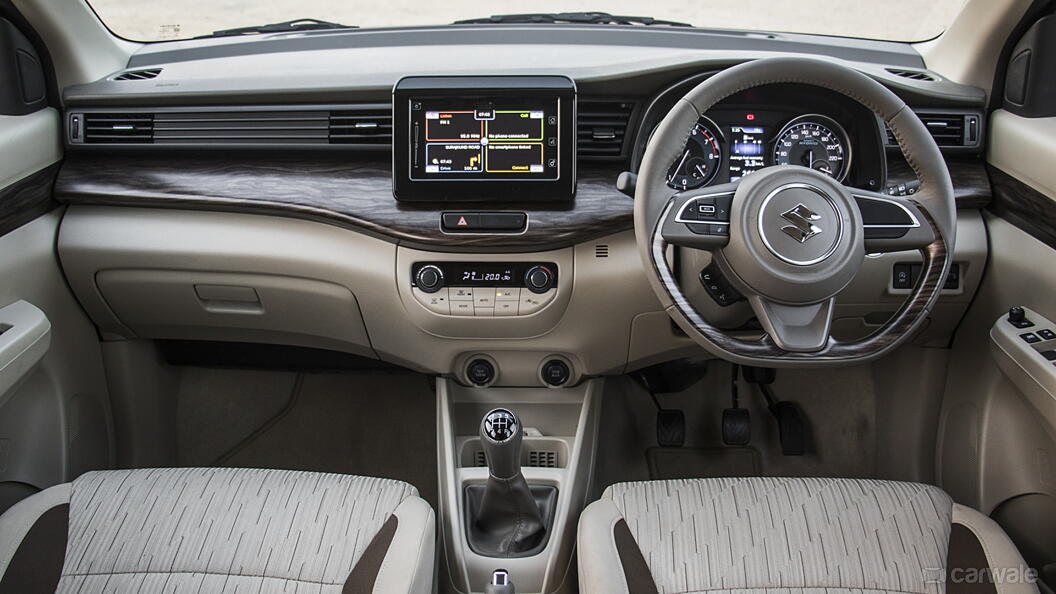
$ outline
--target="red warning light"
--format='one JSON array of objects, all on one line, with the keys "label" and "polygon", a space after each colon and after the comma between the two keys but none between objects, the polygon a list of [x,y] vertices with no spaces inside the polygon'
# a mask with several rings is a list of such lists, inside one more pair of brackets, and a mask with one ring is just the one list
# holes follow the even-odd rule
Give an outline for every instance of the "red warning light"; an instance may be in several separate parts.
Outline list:
[{"label": "red warning light", "polygon": [[746,120],[749,121],[754,121],[755,119],[755,114],[753,113],[750,113],[746,114]]}]

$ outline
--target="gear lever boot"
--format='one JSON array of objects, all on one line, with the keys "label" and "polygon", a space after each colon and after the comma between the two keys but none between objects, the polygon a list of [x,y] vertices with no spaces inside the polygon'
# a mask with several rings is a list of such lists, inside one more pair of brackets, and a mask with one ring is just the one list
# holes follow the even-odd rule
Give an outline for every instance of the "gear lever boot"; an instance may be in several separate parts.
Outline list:
[{"label": "gear lever boot", "polygon": [[539,507],[521,471],[522,426],[517,416],[507,409],[495,409],[483,417],[480,429],[480,436],[489,470],[489,476],[475,520],[476,527],[482,536],[494,546],[495,552],[503,555],[516,554],[534,549],[542,540],[545,535],[545,527]]}]

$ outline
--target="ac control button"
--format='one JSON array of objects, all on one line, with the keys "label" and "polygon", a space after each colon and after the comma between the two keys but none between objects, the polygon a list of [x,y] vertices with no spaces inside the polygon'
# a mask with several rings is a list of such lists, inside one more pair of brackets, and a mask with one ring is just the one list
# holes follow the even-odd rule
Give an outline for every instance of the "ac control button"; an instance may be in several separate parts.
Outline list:
[{"label": "ac control button", "polygon": [[417,301],[432,312],[443,315],[450,315],[451,311],[447,288],[442,288],[434,292],[430,293],[421,290],[417,288],[412,288],[413,294]]},{"label": "ac control button", "polygon": [[556,294],[556,289],[552,289],[539,295],[530,291],[522,291],[519,303],[519,315],[530,315],[536,313],[552,300]]},{"label": "ac control button", "polygon": [[474,316],[474,309],[472,301],[459,301],[451,300],[450,302],[451,314],[458,316]]}]

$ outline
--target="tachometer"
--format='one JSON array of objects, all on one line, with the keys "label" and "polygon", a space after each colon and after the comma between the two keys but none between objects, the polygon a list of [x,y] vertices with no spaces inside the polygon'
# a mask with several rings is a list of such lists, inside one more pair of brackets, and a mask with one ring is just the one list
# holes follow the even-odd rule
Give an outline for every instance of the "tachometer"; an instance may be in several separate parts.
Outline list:
[{"label": "tachometer", "polygon": [[826,174],[841,182],[848,172],[851,154],[846,134],[840,125],[830,118],[816,114],[800,116],[788,123],[777,136],[774,151],[774,164],[778,165],[793,164],[811,168]]},{"label": "tachometer", "polygon": [[709,118],[701,117],[690,133],[684,152],[675,162],[667,174],[668,185],[674,189],[683,190],[698,188],[712,182],[722,163],[722,139],[716,125]]}]

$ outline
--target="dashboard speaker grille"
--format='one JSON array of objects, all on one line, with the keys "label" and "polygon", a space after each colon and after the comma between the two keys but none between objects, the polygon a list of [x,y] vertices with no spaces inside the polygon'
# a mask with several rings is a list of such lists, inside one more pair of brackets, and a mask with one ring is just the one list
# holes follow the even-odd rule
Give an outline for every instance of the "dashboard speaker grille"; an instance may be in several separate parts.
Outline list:
[{"label": "dashboard speaker grille", "polygon": [[629,123],[635,103],[626,101],[588,100],[579,100],[577,112],[577,151],[579,156],[608,157],[618,157],[623,154]]}]

